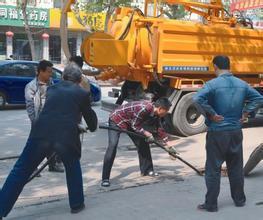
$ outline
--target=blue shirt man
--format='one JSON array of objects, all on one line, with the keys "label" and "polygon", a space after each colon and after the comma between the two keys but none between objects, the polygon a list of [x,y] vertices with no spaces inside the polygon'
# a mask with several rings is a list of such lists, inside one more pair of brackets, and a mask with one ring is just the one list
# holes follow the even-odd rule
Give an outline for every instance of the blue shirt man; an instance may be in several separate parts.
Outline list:
[{"label": "blue shirt man", "polygon": [[206,179],[207,192],[206,196],[205,203],[198,206],[199,209],[203,209],[207,211],[217,211],[217,198],[219,194],[220,186],[221,165],[226,161],[230,183],[232,197],[236,206],[244,206],[246,200],[244,192],[243,159],[242,144],[243,138],[242,129],[242,123],[247,119],[248,114],[256,110],[259,106],[263,104],[263,97],[254,89],[242,80],[234,76],[230,71],[230,61],[228,57],[224,56],[217,56],[212,60],[217,78],[216,78],[207,82],[205,86],[195,95],[193,99],[196,105],[200,110],[202,114],[206,117],[206,125],[208,126],[208,130],[206,138],[206,149],[207,153],[205,179]]}]

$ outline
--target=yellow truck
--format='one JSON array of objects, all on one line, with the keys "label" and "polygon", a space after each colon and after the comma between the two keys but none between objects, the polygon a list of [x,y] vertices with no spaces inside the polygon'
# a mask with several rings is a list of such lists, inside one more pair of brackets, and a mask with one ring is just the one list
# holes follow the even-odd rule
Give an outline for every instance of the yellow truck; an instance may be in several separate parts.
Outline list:
[{"label": "yellow truck", "polygon": [[[81,48],[82,57],[90,65],[100,69],[102,73],[97,77],[102,80],[115,79],[124,82],[117,103],[121,104],[124,99],[135,100],[151,97],[155,99],[161,96],[167,96],[173,104],[167,122],[173,131],[185,136],[191,135],[202,132],[206,129],[203,116],[199,114],[192,101],[193,94],[204,85],[206,81],[215,77],[211,61],[214,56],[222,54],[229,56],[231,60],[231,72],[262,92],[263,82],[263,31],[253,29],[252,24],[244,18],[229,15],[224,8],[221,0],[212,0],[208,3],[186,0],[146,0],[144,12],[136,8],[117,8],[109,21],[107,33],[103,32],[96,32],[86,37],[83,42]],[[169,19],[164,17],[163,12],[164,8],[163,3],[183,5],[185,9],[202,17],[202,22],[189,21]],[[152,14],[148,14],[151,8]]]}]

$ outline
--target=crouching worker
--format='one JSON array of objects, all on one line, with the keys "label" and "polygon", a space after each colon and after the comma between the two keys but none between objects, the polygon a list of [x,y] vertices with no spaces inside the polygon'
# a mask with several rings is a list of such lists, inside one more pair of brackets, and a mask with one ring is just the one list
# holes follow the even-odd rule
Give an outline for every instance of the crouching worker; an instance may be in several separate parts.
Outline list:
[{"label": "crouching worker", "polygon": [[[152,133],[144,129],[143,126],[144,122],[150,119],[157,120],[166,115],[171,105],[170,101],[166,98],[160,98],[154,103],[147,101],[137,101],[126,104],[119,107],[112,112],[109,118],[109,126],[113,128],[128,130],[144,135],[147,139],[140,138],[136,136],[129,135],[132,140],[137,148],[138,153],[139,157],[140,171],[142,176],[157,176],[159,173],[154,172],[149,143],[154,140]],[[102,177],[102,181],[101,186],[106,187],[110,186],[110,174],[111,170],[116,154],[117,147],[120,135],[120,131],[110,130],[108,132],[108,147],[105,154],[103,168]],[[158,135],[164,142],[168,141],[168,138],[161,127],[158,130]]]},{"label": "crouching worker", "polygon": [[50,152],[56,152],[60,157],[65,167],[70,207],[72,213],[76,213],[85,208],[84,202],[82,173],[80,164],[81,150],[81,145],[78,128],[79,115],[82,114],[91,132],[95,131],[97,127],[97,118],[96,114],[91,108],[90,104],[89,93],[83,90],[79,85],[82,73],[78,66],[74,64],[69,64],[65,69],[62,76],[63,80],[55,85],[50,86],[47,90],[45,105],[36,122],[33,126],[25,147],[14,167],[7,178],[0,192],[0,219],[8,214],[12,208],[27,181],[37,167]]}]

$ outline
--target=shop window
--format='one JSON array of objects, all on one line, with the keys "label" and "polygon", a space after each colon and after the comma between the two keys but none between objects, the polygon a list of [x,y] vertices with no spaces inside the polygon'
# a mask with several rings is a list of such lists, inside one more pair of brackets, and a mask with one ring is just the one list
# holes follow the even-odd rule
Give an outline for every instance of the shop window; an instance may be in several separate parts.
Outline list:
[{"label": "shop window", "polygon": [[69,38],[68,42],[69,46],[69,49],[71,56],[76,56],[77,47],[76,49],[77,46],[76,39],[76,38]]},{"label": "shop window", "polygon": [[[14,55],[14,59],[21,60],[32,60],[30,46],[29,47],[29,42],[27,38],[27,35],[23,34],[15,34],[14,39]],[[35,52],[36,60],[38,60],[42,59],[43,47],[42,40],[36,40],[41,38],[42,37],[34,35],[34,40]]]},{"label": "shop window", "polygon": [[49,41],[49,54],[50,60],[54,63],[60,63],[61,61],[61,44],[60,37],[58,36],[50,36]]}]

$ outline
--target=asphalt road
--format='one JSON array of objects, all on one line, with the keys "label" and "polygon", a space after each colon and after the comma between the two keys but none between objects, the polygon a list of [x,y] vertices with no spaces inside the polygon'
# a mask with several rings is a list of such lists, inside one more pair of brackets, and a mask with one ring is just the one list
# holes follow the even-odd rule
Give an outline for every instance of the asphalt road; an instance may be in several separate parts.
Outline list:
[{"label": "asphalt road", "polygon": [[[263,201],[262,181],[263,177],[263,165],[262,161],[253,172],[250,177],[246,178],[246,191],[248,202],[244,208],[235,208],[230,197],[228,178],[222,177],[221,192],[219,199],[219,212],[215,214],[205,213],[196,211],[196,205],[204,200],[205,187],[203,178],[198,176],[194,172],[179,161],[174,161],[161,149],[153,148],[152,152],[155,168],[161,175],[157,178],[149,178],[141,177],[139,173],[137,154],[132,143],[126,135],[121,136],[117,155],[112,172],[112,187],[105,189],[100,187],[102,163],[107,144],[107,131],[99,130],[95,133],[89,133],[84,135],[82,158],[81,160],[87,209],[78,215],[70,215],[67,198],[67,191],[64,174],[51,173],[44,169],[41,178],[36,178],[25,187],[13,210],[7,219],[23,219],[27,220],[42,219],[86,219],[150,219],[196,220],[201,219],[207,220],[214,219],[232,219],[237,218],[241,220],[250,219],[262,220],[263,212],[263,206],[255,204]],[[30,128],[30,122],[23,107],[11,107],[0,112],[0,157],[19,155],[25,144]],[[177,149],[183,158],[200,168],[204,167],[205,157],[205,134],[201,134],[186,138],[178,139]],[[246,161],[253,149],[263,141],[263,122],[262,117],[249,122],[244,130],[244,161]],[[14,159],[0,161],[0,187],[3,183],[15,162]],[[108,113],[100,109],[100,104],[93,105],[101,124],[108,121]],[[110,88],[103,88],[103,99],[111,100],[105,96]]]}]

